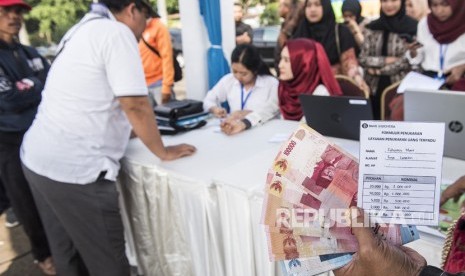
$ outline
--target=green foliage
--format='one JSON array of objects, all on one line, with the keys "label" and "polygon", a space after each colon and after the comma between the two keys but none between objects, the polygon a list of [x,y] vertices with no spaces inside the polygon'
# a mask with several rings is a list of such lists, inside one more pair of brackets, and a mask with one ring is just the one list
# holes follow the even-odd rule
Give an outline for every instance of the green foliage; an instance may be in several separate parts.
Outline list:
[{"label": "green foliage", "polygon": [[277,25],[280,23],[280,19],[278,13],[278,3],[271,3],[266,6],[263,13],[260,16],[260,21],[261,25],[269,26],[270,25]]},{"label": "green foliage", "polygon": [[32,11],[26,16],[26,24],[33,37],[35,34],[39,37],[45,37],[48,44],[49,43],[53,42],[57,43],[68,29],[73,25],[78,22],[83,15],[88,11],[91,0],[30,0],[29,2],[33,7]]},{"label": "green foliage", "polygon": [[[166,6],[168,14],[179,13],[179,0],[165,0],[166,2]],[[157,1],[155,0],[150,0],[150,2],[154,4],[156,7]]]}]

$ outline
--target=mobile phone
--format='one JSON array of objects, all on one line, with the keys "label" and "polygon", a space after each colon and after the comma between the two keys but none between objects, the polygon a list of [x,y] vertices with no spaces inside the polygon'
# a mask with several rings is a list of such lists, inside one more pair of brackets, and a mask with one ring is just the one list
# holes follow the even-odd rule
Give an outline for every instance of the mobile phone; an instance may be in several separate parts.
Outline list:
[{"label": "mobile phone", "polygon": [[403,39],[408,43],[413,43],[415,40],[413,36],[409,34],[403,33],[405,34],[399,34],[399,37]]}]

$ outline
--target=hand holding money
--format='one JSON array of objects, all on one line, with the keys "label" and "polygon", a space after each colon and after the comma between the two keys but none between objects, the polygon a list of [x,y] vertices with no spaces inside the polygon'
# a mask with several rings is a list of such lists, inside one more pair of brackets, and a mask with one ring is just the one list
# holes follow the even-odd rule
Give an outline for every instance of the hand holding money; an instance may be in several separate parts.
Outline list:
[{"label": "hand holding money", "polygon": [[[352,261],[343,267],[334,271],[335,276],[375,275],[380,276],[386,275],[411,276],[419,275],[421,270],[426,264],[426,260],[418,253],[412,249],[406,247],[393,245],[375,236],[371,228],[361,227],[353,227],[352,230],[359,244],[359,249],[353,256]],[[363,210],[359,209],[359,215],[357,218],[361,224],[363,220]]]}]

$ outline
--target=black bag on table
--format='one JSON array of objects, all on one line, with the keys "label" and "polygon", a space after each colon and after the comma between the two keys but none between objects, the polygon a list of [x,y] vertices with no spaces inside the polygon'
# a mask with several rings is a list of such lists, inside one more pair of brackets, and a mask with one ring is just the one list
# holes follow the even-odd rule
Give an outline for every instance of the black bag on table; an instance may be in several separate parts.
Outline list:
[{"label": "black bag on table", "polygon": [[205,119],[209,116],[209,113],[203,111],[203,102],[195,100],[185,99],[187,100],[174,100],[162,105],[154,106],[154,110],[159,128],[161,134],[173,135],[178,133],[196,129],[206,125]]}]

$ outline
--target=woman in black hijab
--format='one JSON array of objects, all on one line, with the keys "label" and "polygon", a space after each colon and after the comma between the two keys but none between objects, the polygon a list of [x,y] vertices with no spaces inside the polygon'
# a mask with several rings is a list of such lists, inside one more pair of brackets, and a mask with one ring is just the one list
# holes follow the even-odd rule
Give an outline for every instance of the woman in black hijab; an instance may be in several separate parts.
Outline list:
[{"label": "woman in black hijab", "polygon": [[330,0],[305,0],[304,6],[299,23],[294,33],[293,38],[310,38],[322,44],[329,59],[334,74],[340,74],[348,76],[354,80],[363,90],[369,90],[358,69],[358,62],[356,56],[356,43],[352,34],[348,28],[344,25],[336,23],[335,16]]},{"label": "woman in black hijab", "polygon": [[385,88],[403,79],[406,74],[410,71],[409,63],[405,56],[407,50],[407,43],[416,36],[417,26],[417,21],[406,15],[405,6],[405,0],[381,0],[381,12],[380,18],[367,25],[365,33],[365,38],[359,58],[360,63],[365,70],[365,79],[370,87],[372,92],[372,101],[375,118],[381,118],[381,108],[380,104],[381,95]]},{"label": "woman in black hijab", "polygon": [[364,38],[363,32],[364,34],[365,27],[370,21],[366,18],[362,16],[362,7],[358,0],[345,0],[342,5],[342,14],[346,25],[351,31],[358,46],[362,46]]}]

